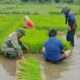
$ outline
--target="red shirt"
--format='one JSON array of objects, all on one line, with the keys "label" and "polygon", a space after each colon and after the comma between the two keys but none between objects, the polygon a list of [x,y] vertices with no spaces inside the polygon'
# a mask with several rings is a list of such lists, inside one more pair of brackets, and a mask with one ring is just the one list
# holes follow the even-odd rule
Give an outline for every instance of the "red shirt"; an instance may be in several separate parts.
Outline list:
[{"label": "red shirt", "polygon": [[30,21],[26,21],[25,25],[26,23],[26,27],[31,28],[33,28],[34,24],[33,24],[32,20],[28,20]]}]

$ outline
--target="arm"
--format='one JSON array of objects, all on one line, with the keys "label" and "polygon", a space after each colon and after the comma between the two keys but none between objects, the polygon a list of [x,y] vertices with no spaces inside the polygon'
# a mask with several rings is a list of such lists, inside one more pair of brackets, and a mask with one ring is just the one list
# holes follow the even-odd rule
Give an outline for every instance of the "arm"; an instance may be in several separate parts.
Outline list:
[{"label": "arm", "polygon": [[60,48],[62,55],[64,52],[64,46],[60,41]]},{"label": "arm", "polygon": [[45,47],[42,48],[42,53],[45,53]]},{"label": "arm", "polygon": [[43,45],[42,50],[43,55],[44,54],[46,50],[46,46],[47,42]]},{"label": "arm", "polygon": [[68,17],[69,16],[65,15],[65,24],[69,23],[68,22]]}]

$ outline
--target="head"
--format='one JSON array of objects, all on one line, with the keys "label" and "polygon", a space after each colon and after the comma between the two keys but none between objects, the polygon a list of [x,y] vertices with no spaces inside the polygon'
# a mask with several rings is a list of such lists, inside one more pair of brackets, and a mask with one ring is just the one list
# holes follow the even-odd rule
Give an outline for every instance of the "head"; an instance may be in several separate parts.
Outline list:
[{"label": "head", "polygon": [[29,16],[25,16],[24,19],[25,21],[29,21],[30,20]]},{"label": "head", "polygon": [[70,12],[70,8],[66,7],[65,7],[60,11],[63,13],[69,13]]},{"label": "head", "polygon": [[49,32],[49,37],[55,37],[57,35],[57,31],[55,29],[51,29]]},{"label": "head", "polygon": [[17,32],[18,38],[19,39],[25,35],[25,30],[23,29],[19,29],[15,32]]}]

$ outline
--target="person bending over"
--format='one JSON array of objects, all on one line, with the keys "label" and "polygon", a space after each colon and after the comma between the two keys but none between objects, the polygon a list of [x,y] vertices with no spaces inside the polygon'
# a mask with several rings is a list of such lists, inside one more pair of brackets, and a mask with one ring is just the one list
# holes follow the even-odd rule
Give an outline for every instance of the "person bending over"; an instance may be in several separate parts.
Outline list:
[{"label": "person bending over", "polygon": [[68,7],[64,7],[62,10],[62,14],[63,12],[65,16],[65,23],[68,24],[68,30],[66,38],[68,42],[69,41],[74,48],[74,40],[75,32],[77,27],[76,18],[74,14]]},{"label": "person bending over", "polygon": [[27,46],[26,48],[22,43],[21,38],[25,35],[25,31],[23,29],[19,29],[15,32],[13,32],[8,36],[7,41],[6,39],[1,48],[1,49],[5,56],[10,57],[8,58],[17,57],[22,57],[23,53],[23,50],[27,50]]}]

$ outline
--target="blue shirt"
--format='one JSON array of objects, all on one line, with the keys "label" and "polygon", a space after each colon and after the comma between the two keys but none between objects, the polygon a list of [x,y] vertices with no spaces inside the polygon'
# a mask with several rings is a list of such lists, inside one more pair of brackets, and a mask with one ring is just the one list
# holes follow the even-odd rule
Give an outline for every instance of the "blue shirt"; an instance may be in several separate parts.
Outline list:
[{"label": "blue shirt", "polygon": [[73,13],[69,13],[68,16],[68,20],[74,23],[75,21],[75,15]]},{"label": "blue shirt", "polygon": [[64,48],[63,44],[60,42],[60,39],[59,41],[56,37],[52,37],[46,42],[45,47],[45,54],[44,54],[46,59],[53,61],[56,61],[61,59],[62,58],[62,54],[61,53]]},{"label": "blue shirt", "polygon": [[67,12],[64,13],[65,15],[68,19],[68,23],[73,23],[71,24],[75,23],[76,18],[75,17],[74,13],[70,12],[69,13]]}]

